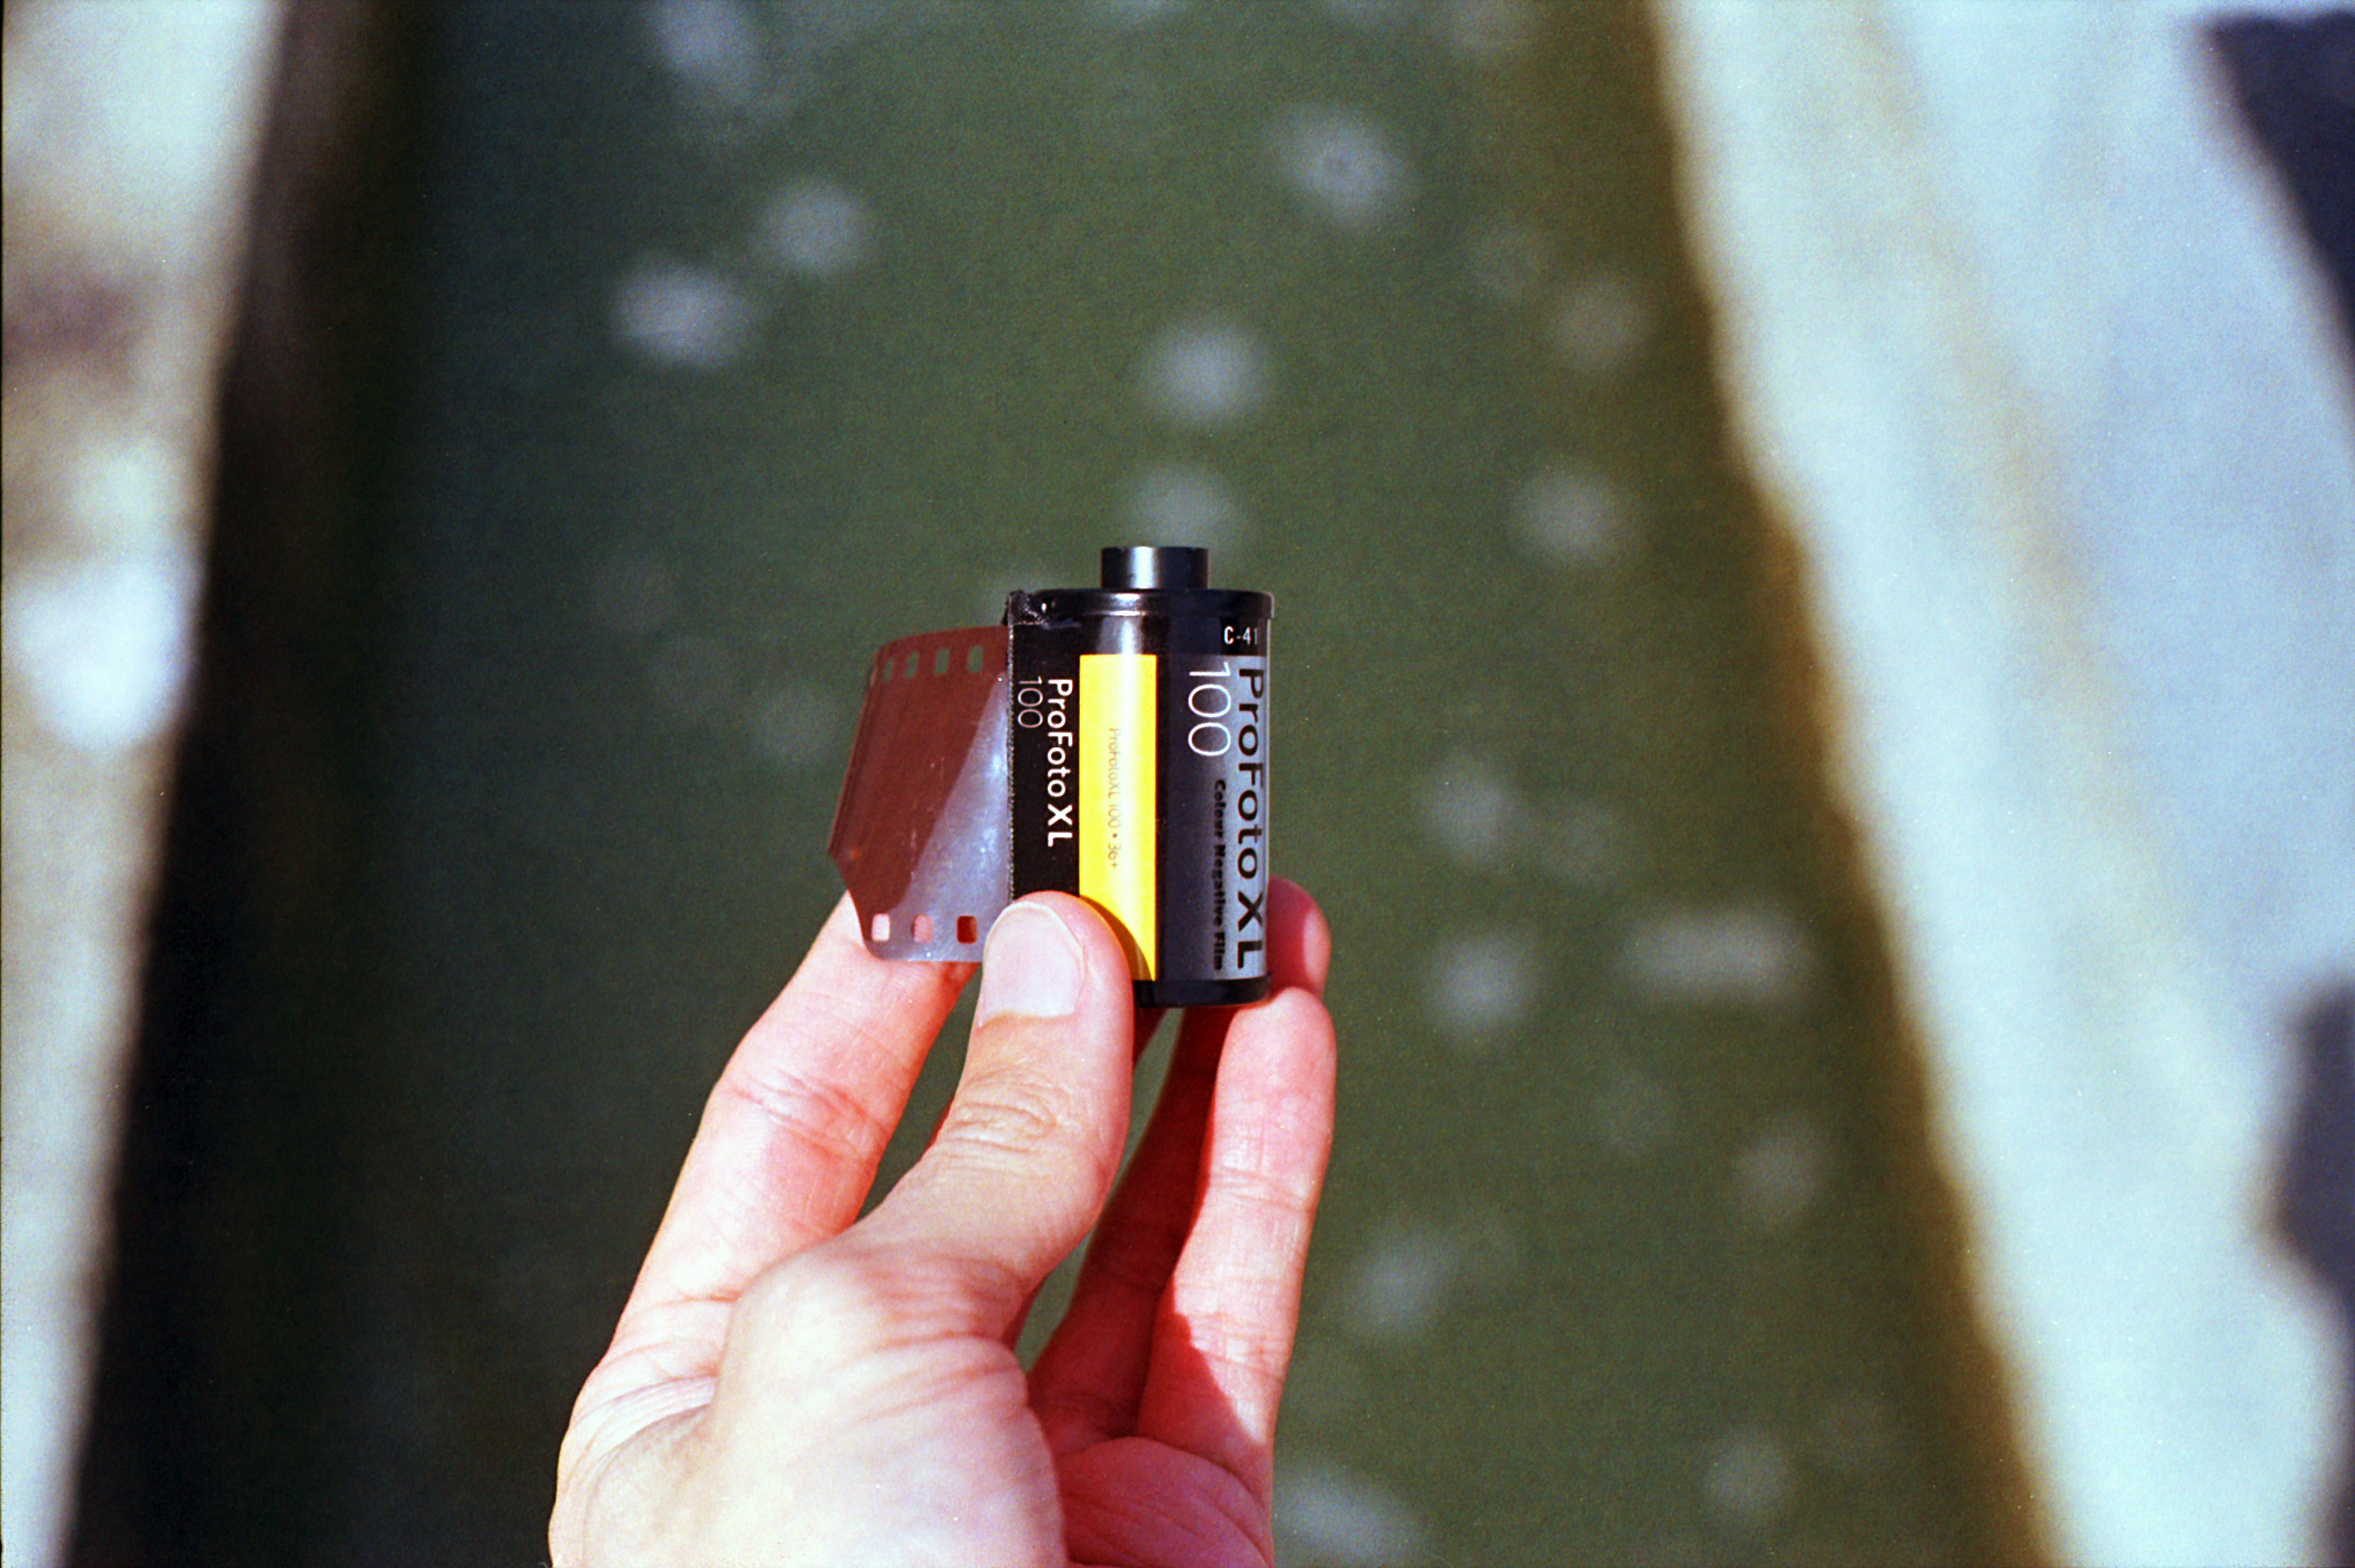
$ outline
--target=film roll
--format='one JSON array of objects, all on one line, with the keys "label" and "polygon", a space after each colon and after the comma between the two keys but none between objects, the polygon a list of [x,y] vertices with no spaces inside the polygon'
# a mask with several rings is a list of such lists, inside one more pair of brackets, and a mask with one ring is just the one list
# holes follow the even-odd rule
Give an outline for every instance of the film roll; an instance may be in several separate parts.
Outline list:
[{"label": "film roll", "polygon": [[1266,907],[1269,881],[1269,596],[1209,587],[1208,552],[1195,548],[1107,548],[1098,587],[1015,591],[1000,627],[927,634],[889,644],[875,659],[829,848],[853,895],[871,950],[892,958],[970,958],[1004,903],[1032,891],[1060,890],[1088,899],[1114,923],[1142,1007],[1234,1006],[1267,994]]}]

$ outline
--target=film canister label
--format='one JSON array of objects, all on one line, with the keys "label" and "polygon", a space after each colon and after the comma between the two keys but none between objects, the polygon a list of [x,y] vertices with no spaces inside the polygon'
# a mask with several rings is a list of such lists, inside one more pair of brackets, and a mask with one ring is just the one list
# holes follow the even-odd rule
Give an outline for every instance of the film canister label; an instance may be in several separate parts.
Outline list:
[{"label": "film canister label", "polygon": [[1151,654],[1082,654],[1077,685],[1079,751],[1079,894],[1104,911],[1121,937],[1134,980],[1151,981],[1158,976],[1159,806],[1157,656]]},{"label": "film canister label", "polygon": [[1267,619],[1259,596],[1238,596],[1199,613],[1108,613],[1067,617],[1057,603],[1011,625],[1009,733],[1013,893],[1058,889],[1093,902],[1115,924],[1143,999],[1153,1005],[1192,1005],[1244,998],[1266,981],[1269,857]]},{"label": "film canister label", "polygon": [[1267,974],[1268,825],[1268,669],[1265,621],[1208,619],[1172,623],[1163,660],[1161,749],[1165,773],[1162,933],[1167,971],[1226,983],[1263,979]]}]

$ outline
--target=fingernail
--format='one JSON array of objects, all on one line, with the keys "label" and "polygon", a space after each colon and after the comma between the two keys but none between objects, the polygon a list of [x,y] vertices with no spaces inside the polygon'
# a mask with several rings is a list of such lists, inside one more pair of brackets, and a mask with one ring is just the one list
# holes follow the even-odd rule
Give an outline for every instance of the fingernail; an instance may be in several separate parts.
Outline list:
[{"label": "fingernail", "polygon": [[1078,941],[1055,913],[1039,904],[1018,903],[1008,906],[994,923],[985,948],[982,977],[975,1007],[977,1025],[1005,1013],[1059,1019],[1076,1010],[1085,971],[1085,957]]}]

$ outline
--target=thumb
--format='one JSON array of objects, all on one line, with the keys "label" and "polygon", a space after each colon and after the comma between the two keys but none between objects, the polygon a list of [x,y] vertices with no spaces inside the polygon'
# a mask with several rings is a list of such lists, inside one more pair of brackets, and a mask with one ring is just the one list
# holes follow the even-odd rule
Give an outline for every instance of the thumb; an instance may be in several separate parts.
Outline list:
[{"label": "thumb", "polygon": [[923,1256],[958,1297],[964,1329],[1003,1338],[1045,1276],[1083,1238],[1105,1202],[1122,1155],[1129,1114],[1133,991],[1124,952],[1103,919],[1079,899],[1050,892],[1013,903],[995,923],[986,945],[973,1030],[961,1082],[932,1146],[868,1220],[869,1239]]}]

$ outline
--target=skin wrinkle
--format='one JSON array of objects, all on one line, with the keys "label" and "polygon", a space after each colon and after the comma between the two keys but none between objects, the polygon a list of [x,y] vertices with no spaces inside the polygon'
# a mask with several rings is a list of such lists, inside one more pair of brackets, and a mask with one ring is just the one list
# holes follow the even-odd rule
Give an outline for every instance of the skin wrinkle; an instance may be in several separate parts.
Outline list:
[{"label": "skin wrinkle", "polygon": [[[996,1023],[976,1033],[992,1036],[993,1059],[998,1050],[994,1038],[999,1029],[1020,1029],[1026,1044],[980,1072],[969,1068],[935,1136],[934,1148],[942,1162],[920,1162],[912,1175],[921,1188],[952,1177],[942,1164],[966,1161],[983,1171],[1018,1179],[1045,1157],[1059,1167],[1057,1179],[1039,1184],[1059,1190],[1070,1203],[1085,1203],[1091,1215],[1116,1177],[1121,1149],[1115,1128],[1090,1125],[1092,1095],[1071,1083],[1066,1061],[1032,1037],[1052,1033],[1030,1019]],[[1059,1228],[1069,1216],[1055,1211],[1043,1217]]]},{"label": "skin wrinkle", "polygon": [[[933,1327],[923,1330],[886,1334],[847,1358],[816,1399],[794,1398],[792,1412],[808,1430],[823,1429],[834,1405],[855,1407],[862,1419],[881,1425],[924,1412],[944,1399],[983,1396],[986,1403],[1018,1403],[1019,1391],[998,1391],[1007,1373],[1020,1371],[1010,1352],[959,1329]],[[773,1365],[756,1356],[747,1366],[755,1375],[715,1403],[711,1415],[721,1424],[777,1415],[781,1390],[791,1386],[789,1376],[807,1363],[798,1355],[790,1365]]]},{"label": "skin wrinkle", "polygon": [[[1264,1338],[1249,1328],[1274,1312],[1292,1310],[1294,1292],[1249,1278],[1223,1277],[1213,1283],[1187,1278],[1182,1270],[1162,1308],[1163,1333],[1186,1345],[1205,1361],[1209,1373],[1224,1390],[1231,1386],[1218,1369],[1231,1368],[1251,1379],[1253,1392],[1266,1392],[1272,1403],[1274,1391],[1280,1389],[1289,1359],[1289,1346],[1271,1349]],[[1287,1256],[1301,1244],[1296,1235],[1267,1242],[1267,1256]]]},{"label": "skin wrinkle", "polygon": [[[1081,1547],[1071,1544],[1076,1539],[1091,1545],[1105,1543],[1105,1539],[1150,1534],[1165,1537],[1175,1532],[1193,1547],[1192,1552],[1180,1551],[1180,1560],[1225,1546],[1226,1539],[1212,1540],[1206,1530],[1160,1513],[1148,1514],[1141,1505],[1133,1504],[1118,1509],[1103,1504],[1089,1508],[1086,1520],[1074,1519],[1066,1520],[1066,1538],[1075,1553]],[[1129,1527],[1124,1530],[1114,1530],[1105,1523],[1107,1517]]]},{"label": "skin wrinkle", "polygon": [[[566,1445],[570,1455],[593,1446],[596,1456],[584,1479],[593,1487],[596,1475],[623,1451],[623,1445],[662,1441],[665,1426],[672,1427],[681,1439],[697,1427],[709,1408],[712,1379],[702,1379],[698,1389],[685,1384],[641,1390],[637,1395],[610,1403],[601,1413],[606,1418],[602,1425],[592,1418],[578,1442]],[[682,1402],[694,1401],[676,1407],[651,1396],[663,1392]]]},{"label": "skin wrinkle", "polygon": [[1288,1179],[1279,1159],[1271,1157],[1271,1146],[1290,1140],[1248,1138],[1252,1147],[1237,1150],[1233,1144],[1246,1140],[1229,1130],[1222,1138],[1215,1125],[1210,1152],[1206,1161],[1205,1189],[1218,1193],[1223,1205],[1236,1205],[1247,1219],[1263,1213],[1283,1214],[1297,1211],[1311,1196],[1309,1186],[1295,1176]]},{"label": "skin wrinkle", "polygon": [[713,1092],[755,1112],[776,1136],[817,1157],[835,1156],[859,1167],[879,1159],[895,1120],[849,1089],[829,1086],[808,1072],[773,1062],[747,1063],[740,1058],[722,1077]]},{"label": "skin wrinkle", "polygon": [[[904,1068],[896,1093],[883,1096],[892,1103],[872,1104],[845,1090],[841,1094],[861,1123],[882,1127],[884,1136],[876,1146],[877,1157],[903,1108],[904,1095],[931,1045],[929,1039],[902,1042],[898,1030],[886,1031],[862,1020],[847,997],[819,994],[808,1010],[815,1017],[803,1017],[798,1008],[767,1017],[755,1026],[756,1038],[774,1033],[782,1045],[805,1033],[831,1031],[849,1040],[852,1051],[837,1051],[837,1056],[860,1054]],[[936,978],[934,985],[908,988],[919,992],[898,1005],[906,1009],[900,1016],[945,1016],[964,987],[960,977],[953,987]],[[722,1074],[722,1086],[731,1074],[756,1071],[739,1055]]]},{"label": "skin wrinkle", "polygon": [[[1093,1494],[1066,1518],[1067,1541],[1077,1559],[1082,1534],[1092,1533],[1097,1539],[1085,1542],[1089,1547],[1110,1547],[1114,1533],[1103,1526],[1107,1519],[1134,1524],[1138,1534],[1163,1535],[1173,1530],[1181,1531],[1204,1548],[1237,1541],[1249,1544],[1262,1568],[1273,1568],[1273,1541],[1267,1519],[1269,1477],[1247,1477],[1207,1456],[1169,1453],[1169,1463],[1185,1466],[1189,1480],[1209,1479],[1212,1488],[1189,1499],[1198,1505],[1188,1516],[1209,1512],[1225,1527],[1226,1537],[1214,1542],[1201,1528],[1188,1528],[1187,1520],[1165,1506],[1116,1507]],[[1124,1435],[1090,1447],[1060,1460],[1060,1467],[1078,1472],[1117,1456],[1124,1447],[1150,1441]],[[1114,1558],[1098,1555],[1087,1561],[1112,1565]],[[1168,1560],[1183,1562],[1198,1560],[1189,1552]]]},{"label": "skin wrinkle", "polygon": [[[900,1233],[901,1222],[890,1200],[871,1216],[872,1229],[856,1243],[880,1260],[879,1266],[897,1270],[922,1286],[906,1298],[911,1311],[919,1304],[966,1302],[987,1304],[986,1310],[968,1310],[962,1327],[940,1330],[930,1325],[928,1313],[919,1331],[920,1336],[968,1332],[997,1338],[1011,1354],[1009,1328],[1018,1324],[1035,1289],[1021,1264],[966,1248],[954,1252],[908,1239]],[[826,1245],[841,1245],[851,1240],[846,1236]]]},{"label": "skin wrinkle", "polygon": [[[956,1361],[941,1361],[932,1340],[903,1343],[888,1358],[872,1359],[848,1392],[856,1394],[863,1413],[884,1422],[923,1413],[944,1399],[969,1397],[976,1388],[992,1396],[991,1403],[1019,1409],[1028,1392],[1020,1385],[1020,1366],[1010,1351],[969,1336],[943,1334],[938,1339],[954,1341],[960,1355]],[[889,1391],[890,1397],[876,1398],[877,1390]]]},{"label": "skin wrinkle", "polygon": [[734,1304],[730,1301],[687,1300],[653,1304],[623,1317],[603,1362],[591,1374],[581,1398],[603,1397],[607,1381],[648,1384],[709,1376],[719,1360]]},{"label": "skin wrinkle", "polygon": [[818,1360],[851,1361],[859,1356],[959,1338],[968,1328],[955,1305],[970,1283],[967,1272],[908,1249],[879,1247],[837,1239],[783,1261],[754,1282],[738,1306],[738,1326],[731,1328],[727,1355],[745,1342],[786,1342],[788,1328],[798,1356],[807,1359],[814,1349],[826,1353]]},{"label": "skin wrinkle", "polygon": [[625,1490],[639,1497],[666,1498],[673,1489],[685,1456],[703,1429],[700,1411],[677,1413],[665,1422],[651,1423],[621,1440],[594,1445],[585,1437],[577,1444],[570,1432],[559,1452],[558,1509],[550,1532],[555,1561],[591,1565],[610,1561],[645,1560],[643,1552],[584,1557],[578,1547],[591,1538],[599,1518],[618,1516],[614,1526],[625,1539],[651,1534],[658,1542],[666,1533],[657,1525],[648,1531],[627,1523],[631,1512],[613,1497],[612,1487],[619,1462],[627,1457],[636,1461],[636,1468],[621,1470],[619,1478]]},{"label": "skin wrinkle", "polygon": [[1025,1074],[1021,1082],[1008,1082],[1007,1077],[993,1073],[988,1080],[962,1087],[942,1127],[937,1143],[986,1166],[991,1156],[1008,1156],[1007,1170],[1017,1169],[1034,1150],[1043,1147],[1077,1155],[1094,1152],[1088,1146],[1102,1141],[1072,1130],[1076,1109],[1068,1094],[1059,1093],[1043,1080]]},{"label": "skin wrinkle", "polygon": [[716,1373],[647,1381],[586,1404],[576,1417],[576,1425],[594,1430],[599,1440],[616,1445],[670,1419],[694,1417],[709,1404],[716,1382]]},{"label": "skin wrinkle", "polygon": [[[730,1302],[746,1287],[738,1260],[749,1254],[787,1251],[823,1237],[826,1231],[822,1218],[772,1206],[764,1179],[769,1162],[757,1157],[739,1162],[732,1171],[725,1163],[709,1175],[698,1170],[711,1185],[704,1194],[702,1226],[709,1247],[704,1255],[682,1257],[657,1234],[655,1253],[641,1281],[652,1293],[649,1304],[686,1301]],[[841,1200],[847,1183],[839,1175],[823,1187],[812,1182],[794,1194],[804,1208],[819,1208],[822,1196]],[[741,1139],[740,1126],[724,1124],[710,1135],[719,1147]],[[755,1138],[756,1155],[767,1147],[766,1140]],[[634,1296],[625,1318],[638,1309]]]},{"label": "skin wrinkle", "polygon": [[[1215,1310],[1188,1310],[1173,1306],[1165,1312],[1167,1336],[1189,1348],[1203,1362],[1201,1372],[1225,1394],[1232,1393],[1235,1384],[1220,1372],[1235,1373],[1244,1380],[1256,1405],[1263,1397],[1271,1414],[1290,1361],[1289,1347],[1271,1351],[1262,1337],[1237,1330],[1236,1325],[1244,1319],[1231,1300]],[[1266,1310],[1266,1298],[1276,1293],[1263,1290],[1231,1294],[1259,1296],[1258,1310]]]},{"label": "skin wrinkle", "polygon": [[1214,1111],[1216,1132],[1206,1169],[1206,1180],[1222,1183],[1252,1207],[1305,1203],[1316,1188],[1284,1167],[1309,1141],[1300,1134],[1313,1130],[1298,1125],[1270,1129],[1259,1126],[1240,1126],[1231,1106],[1222,1115]]}]

